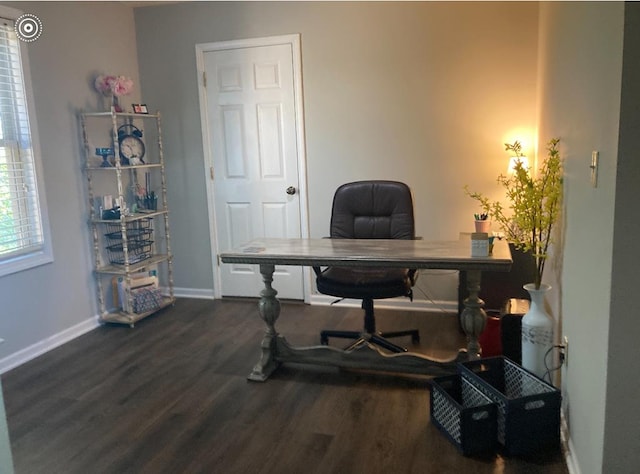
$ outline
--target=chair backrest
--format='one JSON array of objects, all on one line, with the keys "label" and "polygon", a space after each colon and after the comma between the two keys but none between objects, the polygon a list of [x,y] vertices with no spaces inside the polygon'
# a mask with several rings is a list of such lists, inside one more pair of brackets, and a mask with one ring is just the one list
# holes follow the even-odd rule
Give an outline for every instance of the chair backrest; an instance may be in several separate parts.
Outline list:
[{"label": "chair backrest", "polygon": [[410,188],[406,184],[394,181],[376,180],[372,181],[361,181],[344,184],[337,189],[334,196],[330,228],[330,234],[331,238],[411,239],[415,239],[413,204]]}]

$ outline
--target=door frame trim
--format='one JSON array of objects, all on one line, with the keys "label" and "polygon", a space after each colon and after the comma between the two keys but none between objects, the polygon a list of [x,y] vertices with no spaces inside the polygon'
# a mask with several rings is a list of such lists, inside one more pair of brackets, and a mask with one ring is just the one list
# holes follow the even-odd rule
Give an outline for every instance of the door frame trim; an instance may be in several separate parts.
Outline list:
[{"label": "door frame trim", "polygon": [[[217,256],[220,252],[218,241],[214,200],[214,181],[210,175],[213,164],[212,147],[208,136],[209,122],[204,74],[205,70],[204,55],[207,52],[254,47],[288,44],[292,48],[295,127],[298,168],[298,188],[300,216],[300,234],[302,238],[309,238],[309,229],[306,149],[303,100],[301,47],[300,34],[283,35],[195,44],[198,87],[203,147],[203,162],[205,176],[213,274],[213,289],[214,299],[222,299],[221,288],[217,282],[221,281],[220,263]],[[309,267],[302,267],[302,276],[303,298],[306,304],[310,302],[311,273]]]}]

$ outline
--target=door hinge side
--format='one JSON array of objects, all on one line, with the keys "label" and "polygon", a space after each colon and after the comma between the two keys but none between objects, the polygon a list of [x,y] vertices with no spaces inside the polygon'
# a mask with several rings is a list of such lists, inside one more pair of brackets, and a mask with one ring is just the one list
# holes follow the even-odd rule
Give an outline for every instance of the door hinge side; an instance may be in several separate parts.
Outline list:
[{"label": "door hinge side", "polygon": [[204,71],[202,72],[203,78],[203,87],[206,88],[207,86],[207,80],[206,71]]},{"label": "door hinge side", "polygon": [[214,169],[212,165],[210,168],[210,179],[213,180],[214,180]]}]

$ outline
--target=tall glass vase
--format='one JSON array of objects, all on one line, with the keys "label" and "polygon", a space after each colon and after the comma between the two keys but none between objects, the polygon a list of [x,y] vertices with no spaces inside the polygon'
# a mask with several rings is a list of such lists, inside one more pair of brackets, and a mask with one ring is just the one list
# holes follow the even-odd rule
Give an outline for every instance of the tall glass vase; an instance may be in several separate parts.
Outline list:
[{"label": "tall glass vase", "polygon": [[524,289],[530,294],[531,300],[530,310],[522,317],[522,366],[550,383],[550,376],[547,369],[553,367],[552,355],[550,350],[553,344],[553,321],[550,315],[546,311],[544,305],[545,294],[551,289],[551,285],[541,284],[540,288],[536,289],[534,283],[524,285]]},{"label": "tall glass vase", "polygon": [[108,94],[102,96],[103,100],[102,106],[105,111],[109,112],[113,109],[117,112],[123,112],[121,105],[120,107],[119,97],[114,94]]},{"label": "tall glass vase", "polygon": [[116,113],[124,112],[119,102],[119,97],[114,94],[112,94],[112,105]]}]

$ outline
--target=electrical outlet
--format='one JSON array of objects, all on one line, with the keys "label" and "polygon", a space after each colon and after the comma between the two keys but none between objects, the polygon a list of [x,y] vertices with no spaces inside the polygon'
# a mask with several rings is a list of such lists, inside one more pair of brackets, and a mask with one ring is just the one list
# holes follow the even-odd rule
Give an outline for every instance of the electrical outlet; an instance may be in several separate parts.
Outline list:
[{"label": "electrical outlet", "polygon": [[562,347],[560,353],[562,358],[562,362],[565,367],[568,363],[568,353],[569,341],[567,336],[564,336],[563,339]]}]

